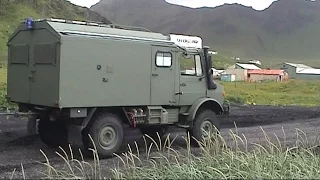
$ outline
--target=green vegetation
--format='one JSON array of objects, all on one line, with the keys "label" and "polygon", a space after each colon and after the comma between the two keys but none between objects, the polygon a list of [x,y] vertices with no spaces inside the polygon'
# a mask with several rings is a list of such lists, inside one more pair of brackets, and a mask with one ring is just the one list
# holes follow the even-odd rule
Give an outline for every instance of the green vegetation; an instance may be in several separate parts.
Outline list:
[{"label": "green vegetation", "polygon": [[0,3],[0,62],[4,62],[7,56],[7,49],[6,44],[8,37],[19,24],[22,21],[27,17],[40,18],[52,17],[57,18],[63,18],[77,20],[83,20],[85,19],[90,20],[101,21],[107,23],[111,22],[94,12],[89,10],[89,9],[76,6],[65,0],[29,0],[19,1],[5,0],[1,0]]},{"label": "green vegetation", "polygon": [[15,109],[17,108],[16,104],[11,103],[7,102],[6,97],[6,93],[7,95],[6,89],[7,71],[6,65],[0,64],[0,110],[4,110],[6,109],[10,110]]},{"label": "green vegetation", "polygon": [[[211,135],[212,138],[203,142],[199,143],[200,147],[196,150],[191,148],[189,145],[190,140],[189,136],[185,137],[186,148],[180,149],[175,149],[172,145],[176,139],[170,142],[168,136],[164,143],[161,144],[154,141],[149,146],[146,142],[151,137],[145,137],[145,146],[139,147],[136,142],[134,147],[129,146],[129,151],[120,156],[116,155],[119,162],[113,169],[109,170],[110,166],[104,167],[102,162],[96,154],[96,150],[92,150],[94,158],[94,162],[85,162],[81,153],[80,161],[74,158],[74,154],[69,154],[64,150],[62,154],[56,153],[61,157],[65,163],[64,167],[52,165],[46,155],[41,151],[48,162],[42,163],[46,169],[43,178],[54,179],[100,179],[104,178],[125,179],[203,179],[275,179],[316,179],[319,175],[320,156],[317,153],[318,139],[313,142],[307,139],[304,133],[299,130],[295,131],[297,139],[293,142],[293,146],[289,146],[286,142],[281,142],[280,139],[286,139],[285,131],[283,137],[270,138],[262,128],[262,140],[265,142],[248,142],[244,135],[237,134],[237,132],[229,131],[229,137],[224,138],[220,135]],[[230,142],[225,140],[230,138]],[[154,150],[149,150],[154,146]]]},{"label": "green vegetation", "polygon": [[230,58],[226,58],[225,56],[218,54],[214,55],[212,55],[212,59],[213,67],[216,69],[225,69],[233,65],[236,62],[233,62]]},{"label": "green vegetation", "polygon": [[320,82],[318,81],[289,80],[285,82],[274,82],[276,81],[260,82],[262,83],[256,82],[220,82],[224,87],[226,94],[226,98],[232,103],[248,104],[265,105],[286,105],[309,106],[319,106],[320,98]]}]

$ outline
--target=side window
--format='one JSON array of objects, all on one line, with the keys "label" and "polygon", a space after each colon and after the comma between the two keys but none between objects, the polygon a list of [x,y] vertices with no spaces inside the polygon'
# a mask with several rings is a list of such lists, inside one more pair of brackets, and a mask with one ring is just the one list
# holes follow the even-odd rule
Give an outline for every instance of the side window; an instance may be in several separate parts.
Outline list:
[{"label": "side window", "polygon": [[159,67],[171,67],[172,63],[172,54],[168,52],[157,52],[156,55],[156,66]]},{"label": "side window", "polygon": [[180,67],[181,75],[192,76],[201,76],[203,75],[201,59],[200,55],[183,55],[183,53],[180,57]]}]

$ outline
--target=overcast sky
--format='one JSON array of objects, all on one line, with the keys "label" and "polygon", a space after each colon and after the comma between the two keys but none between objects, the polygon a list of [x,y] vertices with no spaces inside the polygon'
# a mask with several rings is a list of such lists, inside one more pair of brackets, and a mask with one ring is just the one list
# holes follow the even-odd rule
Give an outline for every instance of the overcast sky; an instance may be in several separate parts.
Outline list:
[{"label": "overcast sky", "polygon": [[[222,5],[225,3],[238,3],[246,6],[250,6],[255,9],[258,10],[262,10],[270,6],[273,1],[277,1],[275,0],[166,0],[171,3],[178,4],[191,7],[197,7],[206,6],[213,7],[217,6]],[[98,2],[100,1],[98,0],[68,0],[75,4],[82,6],[84,6],[89,7]]]}]

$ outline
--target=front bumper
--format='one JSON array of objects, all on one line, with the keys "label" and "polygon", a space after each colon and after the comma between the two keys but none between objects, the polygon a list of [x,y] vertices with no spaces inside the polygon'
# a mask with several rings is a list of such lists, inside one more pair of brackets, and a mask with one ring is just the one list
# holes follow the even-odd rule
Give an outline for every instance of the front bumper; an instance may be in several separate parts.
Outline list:
[{"label": "front bumper", "polygon": [[223,104],[223,115],[229,115],[230,113],[230,104],[228,100],[225,100]]}]

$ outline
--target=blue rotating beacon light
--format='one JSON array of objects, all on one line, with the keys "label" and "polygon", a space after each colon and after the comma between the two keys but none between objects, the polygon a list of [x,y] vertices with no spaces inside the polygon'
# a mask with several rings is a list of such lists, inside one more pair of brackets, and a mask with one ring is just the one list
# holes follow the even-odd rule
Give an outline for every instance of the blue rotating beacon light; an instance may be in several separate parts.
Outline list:
[{"label": "blue rotating beacon light", "polygon": [[32,18],[28,18],[25,20],[26,28],[28,29],[32,29],[34,24],[33,19]]}]

